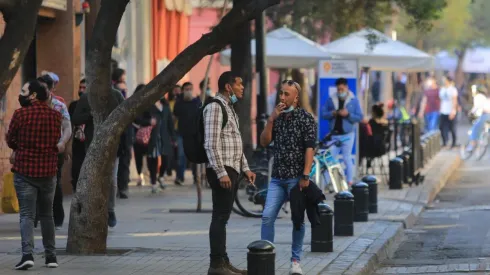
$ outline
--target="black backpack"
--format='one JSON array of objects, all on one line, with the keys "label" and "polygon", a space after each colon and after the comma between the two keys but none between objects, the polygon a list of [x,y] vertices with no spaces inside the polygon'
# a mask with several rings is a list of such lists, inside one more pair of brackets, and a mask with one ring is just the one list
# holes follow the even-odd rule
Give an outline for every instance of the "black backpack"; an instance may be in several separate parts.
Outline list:
[{"label": "black backpack", "polygon": [[192,125],[188,125],[189,130],[183,137],[183,142],[184,152],[188,160],[193,163],[199,164],[209,162],[204,147],[204,121],[203,112],[206,106],[211,103],[215,102],[219,104],[221,108],[223,116],[222,129],[225,127],[228,121],[228,115],[224,105],[220,100],[216,99],[212,99],[200,108],[196,115],[194,121],[190,123]]}]

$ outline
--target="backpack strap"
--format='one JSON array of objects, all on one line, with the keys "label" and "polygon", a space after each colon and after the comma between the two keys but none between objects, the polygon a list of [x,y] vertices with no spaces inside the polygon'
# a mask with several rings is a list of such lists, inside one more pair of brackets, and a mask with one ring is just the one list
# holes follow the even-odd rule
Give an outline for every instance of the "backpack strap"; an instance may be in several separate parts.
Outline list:
[{"label": "backpack strap", "polygon": [[214,102],[219,104],[221,108],[223,117],[222,128],[223,129],[226,125],[228,121],[228,115],[225,107],[223,103],[218,99],[212,99],[207,103],[210,104]]}]

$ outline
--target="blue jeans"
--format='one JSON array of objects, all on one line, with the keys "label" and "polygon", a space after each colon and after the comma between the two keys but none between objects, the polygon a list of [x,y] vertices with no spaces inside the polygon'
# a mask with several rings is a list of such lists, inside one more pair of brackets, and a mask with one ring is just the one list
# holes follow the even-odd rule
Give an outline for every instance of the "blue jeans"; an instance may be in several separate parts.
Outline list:
[{"label": "blue jeans", "polygon": [[352,156],[352,152],[355,140],[355,131],[347,134],[342,135],[338,135],[332,136],[332,141],[337,140],[342,140],[347,138],[349,140],[343,141],[341,147],[333,146],[330,148],[332,155],[337,157],[341,149],[344,163],[346,167],[346,172],[345,170],[347,182],[349,183],[353,182],[355,167],[354,160]]},{"label": "blue jeans", "polygon": [[[268,188],[266,200],[262,218],[261,237],[262,240],[267,240],[274,243],[274,224],[280,210],[285,201],[288,199],[291,189],[297,185],[299,181],[299,178],[289,179],[278,179],[272,178]],[[305,232],[304,222],[301,226],[300,230],[295,230],[293,226],[292,239],[292,256],[291,260],[295,260],[299,262],[302,254],[302,249]]]},{"label": "blue jeans", "polygon": [[435,111],[436,112],[432,112],[425,114],[425,124],[426,122],[425,128],[426,132],[428,132],[433,131],[438,129],[439,116],[439,112]]},{"label": "blue jeans", "polygon": [[45,251],[45,256],[51,256],[55,255],[55,227],[53,217],[53,203],[56,186],[56,177],[40,178],[27,177],[16,173],[14,175],[14,184],[20,208],[19,214],[20,218],[20,229],[22,249],[23,255],[32,254],[34,246],[34,219],[36,215],[36,207],[38,211],[38,215],[41,225],[42,238]]},{"label": "blue jeans", "polygon": [[488,113],[483,113],[474,124],[472,127],[471,132],[470,139],[471,141],[475,141],[479,139],[480,135],[484,129],[485,123],[490,120],[490,114]]}]

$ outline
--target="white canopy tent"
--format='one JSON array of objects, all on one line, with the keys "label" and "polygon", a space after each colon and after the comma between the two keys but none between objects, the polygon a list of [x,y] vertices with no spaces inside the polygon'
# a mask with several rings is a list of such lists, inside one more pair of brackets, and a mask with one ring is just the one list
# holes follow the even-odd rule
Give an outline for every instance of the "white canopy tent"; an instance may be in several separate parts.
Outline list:
[{"label": "white canopy tent", "polygon": [[[372,70],[381,71],[392,71],[415,72],[428,71],[433,69],[434,65],[434,61],[432,56],[400,41],[394,40],[379,31],[372,29],[364,29],[324,45],[324,48],[328,54],[343,58],[358,58],[360,67],[368,67]],[[371,50],[368,46],[370,37],[376,38],[377,42]]]},{"label": "white canopy tent", "polygon": [[[272,68],[317,68],[319,60],[330,58],[322,46],[293,31],[286,27],[283,27],[269,32],[266,36],[266,66]],[[231,49],[226,49],[220,53],[220,63],[223,65],[230,65]],[[251,51],[254,63],[255,59],[255,38],[251,42]]]},{"label": "white canopy tent", "polygon": [[463,71],[467,73],[483,73],[487,74],[490,73],[490,48],[474,48],[472,49],[468,49],[465,55],[462,66],[463,66]]},{"label": "white canopy tent", "polygon": [[451,55],[448,51],[441,51],[435,55],[435,68],[436,70],[445,71],[455,71],[457,66],[458,60],[458,59],[455,55]]}]

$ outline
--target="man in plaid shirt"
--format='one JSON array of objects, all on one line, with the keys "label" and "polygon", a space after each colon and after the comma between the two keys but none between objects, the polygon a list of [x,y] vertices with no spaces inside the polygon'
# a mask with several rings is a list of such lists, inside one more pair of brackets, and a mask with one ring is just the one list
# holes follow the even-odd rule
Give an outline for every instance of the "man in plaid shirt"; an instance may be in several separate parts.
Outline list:
[{"label": "man in plaid shirt", "polygon": [[203,111],[205,140],[204,145],[209,162],[207,168],[207,179],[212,189],[213,212],[209,235],[211,254],[210,252],[211,262],[208,274],[226,275],[247,274],[247,270],[239,270],[231,265],[226,252],[226,226],[231,213],[238,186],[238,176],[243,171],[251,184],[255,181],[255,174],[251,172],[243,152],[242,139],[240,133],[237,115],[232,105],[243,97],[244,86],[241,78],[228,71],[221,75],[218,82],[220,92],[216,95],[215,99],[220,101],[226,111],[228,119],[223,128],[223,110],[219,102],[210,102]]},{"label": "man in plaid shirt", "polygon": [[15,153],[12,170],[14,174],[14,183],[20,207],[20,227],[23,258],[14,268],[24,270],[34,266],[32,251],[34,246],[34,236],[33,231],[37,205],[39,205],[38,212],[40,220],[45,251],[45,265],[53,268],[58,266],[55,251],[55,230],[53,216],[53,201],[55,192],[58,156],[58,149],[57,145],[61,136],[62,115],[48,105],[49,92],[39,81],[34,80],[24,85],[19,96],[19,101],[23,107],[14,112],[7,135],[7,144]]}]

